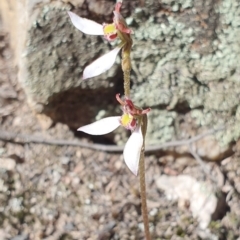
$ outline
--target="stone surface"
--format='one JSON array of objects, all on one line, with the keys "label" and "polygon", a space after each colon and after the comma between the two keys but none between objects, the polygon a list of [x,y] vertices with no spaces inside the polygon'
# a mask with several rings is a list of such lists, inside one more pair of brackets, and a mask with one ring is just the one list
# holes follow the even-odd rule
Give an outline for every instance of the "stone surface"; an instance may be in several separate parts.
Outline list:
[{"label": "stone surface", "polygon": [[206,229],[211,220],[211,217],[215,210],[217,206],[218,199],[215,195],[213,186],[202,182],[198,182],[197,180],[190,176],[186,175],[172,176],[163,175],[156,180],[157,187],[165,192],[167,199],[171,201],[178,200],[178,206],[183,209],[189,209],[192,213],[193,217],[198,218],[200,228]]},{"label": "stone surface", "polygon": [[[53,146],[33,143],[27,144],[17,144],[10,142],[0,141],[0,157],[10,157],[16,161],[16,167],[11,171],[0,170],[0,240],[9,240],[17,237],[28,236],[29,240],[48,239],[96,239],[109,236],[101,233],[111,233],[111,239],[144,239],[142,219],[139,195],[139,183],[136,177],[131,174],[124,162],[122,154],[109,153],[71,146]],[[234,148],[235,154],[224,161],[218,166],[214,163],[206,163],[206,167],[211,171],[210,176],[216,177],[217,183],[227,195],[227,202],[229,206],[229,211],[224,210],[223,220],[212,221],[207,229],[199,231],[197,220],[192,217],[191,212],[184,209],[178,208],[177,204],[168,200],[165,194],[156,187],[156,181],[163,173],[175,176],[181,174],[191,176],[198,181],[209,184],[208,177],[194,159],[185,154],[175,155],[172,151],[146,154],[146,182],[150,229],[153,234],[152,239],[189,239],[193,240],[206,239],[237,239],[240,235],[240,210],[239,206],[240,176],[240,141]],[[0,48],[0,87],[5,83],[9,83],[17,94],[17,99],[7,99],[3,108],[14,105],[11,114],[0,117],[1,129],[14,133],[39,136],[49,139],[58,139],[77,140],[66,124],[59,123],[55,124],[49,129],[43,130],[25,100],[25,95],[17,82],[16,73],[8,45],[8,36],[0,29],[0,46],[6,46],[2,51]],[[98,117],[103,116],[104,112],[99,112]],[[221,206],[218,213],[222,212],[223,208]],[[89,142],[86,138],[80,141]],[[117,225],[112,229],[113,225],[114,221]],[[187,138],[186,134],[180,137]]]},{"label": "stone surface", "polygon": [[[101,37],[84,36],[82,33],[73,27],[67,14],[67,10],[71,10],[71,5],[60,1],[37,1],[31,0],[25,1],[21,0],[17,2],[3,0],[0,5],[4,26],[10,30],[11,44],[14,49],[16,59],[16,63],[19,68],[19,80],[27,95],[28,101],[33,110],[40,113],[44,112],[56,121],[66,122],[71,127],[76,128],[80,125],[86,123],[95,116],[99,108],[104,108],[109,101],[113,103],[115,93],[114,91],[118,82],[114,77],[119,66],[115,65],[112,69],[98,79],[82,82],[81,77],[84,67],[96,58],[109,50],[111,47],[104,43]],[[92,11],[91,14],[87,12],[87,5],[77,12],[84,17],[95,18],[96,21],[103,22],[104,4],[101,9],[97,8],[99,16],[94,13],[94,6],[91,7]],[[93,105],[98,100],[98,106]],[[11,16],[13,20],[9,22]],[[106,16],[106,21],[109,20]],[[96,95],[95,99],[92,97]]]},{"label": "stone surface", "polygon": [[[168,0],[161,1],[145,0],[145,5],[140,8],[140,1],[125,1],[123,5],[123,13],[134,32],[134,45],[132,55],[133,64],[132,79],[132,96],[137,105],[144,107],[148,106],[152,108],[149,118],[149,126],[147,134],[147,143],[154,143],[165,142],[174,138],[180,138],[184,135],[191,135],[192,131],[215,127],[227,123],[227,130],[217,134],[217,139],[221,145],[226,145],[240,137],[239,121],[240,71],[239,65],[240,55],[240,48],[238,40],[240,36],[239,19],[240,9],[239,0],[228,0],[218,1],[214,0],[200,1],[194,0],[173,2]],[[105,117],[119,112],[114,96],[118,92],[122,93],[122,74],[119,64],[115,64],[111,70],[100,76],[90,80],[82,82],[81,75],[85,66],[96,58],[112,48],[100,37],[85,36],[73,27],[70,23],[66,11],[71,9],[78,14],[101,23],[111,21],[114,2],[110,1],[72,1],[72,5],[65,1],[51,1],[21,0],[16,3],[13,1],[1,0],[0,9],[5,26],[9,27],[19,70],[19,78],[26,93],[30,104],[35,111],[47,114],[56,122],[67,123],[71,128],[75,129],[84,124],[94,121],[99,112],[105,109]],[[119,144],[125,142],[127,136],[119,130],[114,137]]]},{"label": "stone surface", "polygon": [[0,169],[5,169],[3,170],[11,171],[15,169],[16,163],[14,159],[10,158],[0,158]]}]

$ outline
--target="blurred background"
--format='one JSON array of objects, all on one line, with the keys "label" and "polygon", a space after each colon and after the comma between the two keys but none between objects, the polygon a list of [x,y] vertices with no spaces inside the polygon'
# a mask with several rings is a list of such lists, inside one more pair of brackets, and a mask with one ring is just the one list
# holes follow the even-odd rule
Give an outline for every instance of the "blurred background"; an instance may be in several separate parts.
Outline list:
[{"label": "blurred background", "polygon": [[[121,128],[106,136],[94,137],[75,131],[79,127],[104,117],[118,115],[122,112],[114,96],[118,93],[123,94],[123,79],[119,56],[114,66],[104,74],[85,81],[81,81],[83,69],[95,59],[112,49],[117,43],[109,43],[101,37],[85,35],[73,27],[67,14],[70,10],[83,17],[102,23],[112,23],[115,0],[17,0],[0,0],[0,194],[0,240],[81,239],[144,239],[139,192],[138,179],[131,174],[124,163],[121,151],[108,152],[108,145],[124,145],[130,133]],[[146,153],[146,171],[149,217],[153,239],[239,239],[240,230],[240,144],[240,108],[239,104],[240,92],[240,4],[238,0],[180,0],[176,1],[162,0],[124,0],[121,12],[134,33],[133,37],[131,84],[134,103],[141,107],[150,107],[146,146],[154,145],[156,150]],[[200,140],[162,148],[161,144],[171,141],[180,141],[201,135]],[[89,149],[94,144],[104,144],[106,151]],[[49,140],[62,140],[61,144],[50,144]],[[88,147],[73,146],[76,142]]]}]

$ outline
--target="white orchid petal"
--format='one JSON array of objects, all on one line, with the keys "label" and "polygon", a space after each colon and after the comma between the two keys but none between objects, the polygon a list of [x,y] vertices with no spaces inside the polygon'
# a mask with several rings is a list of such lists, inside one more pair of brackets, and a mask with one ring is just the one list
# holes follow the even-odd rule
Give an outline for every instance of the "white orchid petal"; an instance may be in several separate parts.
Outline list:
[{"label": "white orchid petal", "polygon": [[137,176],[138,172],[139,163],[141,151],[143,144],[143,138],[140,126],[138,126],[131,135],[125,146],[123,154],[125,162],[128,167],[132,172],[133,174]]},{"label": "white orchid petal", "polygon": [[77,29],[86,34],[93,35],[104,35],[103,28],[104,27],[100,24],[88,19],[80,17],[74,13],[69,11],[68,12],[68,13],[70,17],[72,23]]},{"label": "white orchid petal", "polygon": [[117,55],[119,52],[121,48],[122,47],[116,47],[116,48],[104,55],[99,58],[93,62],[84,69],[83,75],[83,79],[85,79],[97,76],[111,68],[115,62]]},{"label": "white orchid petal", "polygon": [[121,117],[117,116],[115,117],[110,117],[104,118],[91,124],[83,126],[77,129],[78,131],[82,131],[89,134],[94,135],[103,135],[111,132],[117,128],[120,124],[120,121]]}]

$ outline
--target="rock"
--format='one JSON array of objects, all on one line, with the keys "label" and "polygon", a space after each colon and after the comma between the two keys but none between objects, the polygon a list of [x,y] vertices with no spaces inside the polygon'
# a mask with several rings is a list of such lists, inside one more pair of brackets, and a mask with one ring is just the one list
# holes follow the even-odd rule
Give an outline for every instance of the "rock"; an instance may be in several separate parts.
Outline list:
[{"label": "rock", "polygon": [[178,200],[179,207],[184,208],[189,208],[192,213],[193,217],[198,218],[200,228],[206,229],[211,220],[211,218],[215,211],[217,206],[218,200],[214,192],[213,187],[206,183],[200,182],[190,176],[184,175],[172,176],[163,175],[157,179],[156,184],[157,182],[157,187],[164,191],[166,195],[169,200]]},{"label": "rock", "polygon": [[[116,75],[116,71],[119,67],[115,66],[109,71],[100,77],[103,81],[95,81],[91,80],[86,82],[81,82],[81,75],[84,67],[91,62],[99,55],[102,55],[110,49],[99,37],[93,36],[85,36],[79,31],[73,27],[68,16],[67,11],[71,9],[71,5],[60,1],[55,1],[47,0],[43,1],[35,0],[27,0],[11,1],[4,0],[0,2],[0,10],[5,28],[10,31],[11,45],[14,51],[16,63],[19,69],[18,78],[27,96],[28,103],[36,113],[44,113],[50,116],[53,120],[58,121],[67,122],[69,126],[76,128],[80,125],[88,123],[90,119],[95,116],[99,108],[104,108],[110,100],[114,99],[114,85],[111,79]],[[87,111],[82,106],[82,102],[92,102],[92,96],[101,99],[97,107],[93,106]],[[77,13],[84,17],[91,17],[91,13],[86,13],[85,7]],[[95,2],[102,10],[104,12],[105,5],[102,3]],[[82,1],[74,0],[74,5],[82,6]],[[111,3],[112,7],[108,6],[108,11],[115,6]],[[101,15],[99,18],[94,20],[101,22]],[[94,3],[90,2],[93,9],[94,9]]]},{"label": "rock", "polygon": [[[71,4],[72,4],[76,7],[81,7],[83,4],[85,0],[71,0]],[[67,3],[70,1],[68,0],[63,0],[63,2]]]},{"label": "rock", "polygon": [[2,229],[0,229],[0,236],[1,236],[3,240],[8,239],[10,239],[10,235],[7,233],[5,233],[7,232]]},{"label": "rock", "polygon": [[224,156],[231,154],[232,150],[231,151],[231,147],[225,146],[221,146],[216,139],[212,136],[208,136],[194,143],[193,145],[197,153],[203,158],[214,161],[224,159]]},{"label": "rock", "polygon": [[62,156],[64,157],[60,157],[60,160],[63,165],[68,165],[70,161],[70,158],[66,156]]},{"label": "rock", "polygon": [[21,197],[17,198],[13,198],[9,201],[9,205],[11,209],[14,213],[16,213],[20,212],[23,208],[23,198]]},{"label": "rock", "polygon": [[99,230],[98,237],[97,239],[99,240],[110,239],[113,234],[113,230],[116,225],[116,223],[117,222],[113,221],[109,223],[105,226],[104,227],[100,232]]},{"label": "rock", "polygon": [[5,183],[1,178],[0,180],[0,191],[3,192],[7,192],[8,188],[5,184]]},{"label": "rock", "polygon": [[[209,161],[220,161],[227,157],[228,156],[230,156],[233,152],[231,144],[227,145],[224,145],[220,143],[221,142],[216,139],[216,136],[212,135],[208,135],[199,140],[192,143],[191,146],[194,152],[195,152],[203,159]],[[185,154],[189,153],[189,146],[187,145],[181,145],[183,146],[176,147],[175,151],[181,154]],[[202,133],[206,132],[206,130]],[[221,131],[220,134],[222,135]]]},{"label": "rock", "polygon": [[26,235],[18,235],[12,238],[10,239],[13,240],[27,240],[30,238]]},{"label": "rock", "polygon": [[13,171],[15,169],[16,165],[16,163],[14,159],[10,158],[0,158],[0,168],[8,171]]},{"label": "rock", "polygon": [[0,156],[4,154],[6,150],[5,148],[0,147]]},{"label": "rock", "polygon": [[[216,1],[212,0],[202,1],[179,1],[177,5],[165,0],[163,5],[153,0],[145,1],[145,7],[139,8],[140,0],[134,0],[130,3],[124,0],[122,12],[124,17],[131,17],[130,26],[134,31],[133,39],[135,44],[132,53],[133,70],[131,75],[132,91],[131,96],[137,105],[143,107],[152,107],[149,120],[146,142],[152,144],[163,142],[179,137],[179,133],[186,131],[181,127],[184,121],[189,128],[211,128],[231,122],[225,131],[217,136],[217,141],[226,146],[240,137],[239,119],[240,115],[239,99],[240,93],[240,68],[238,63],[240,59],[240,47],[238,41],[240,36],[239,21],[240,8],[237,0]],[[122,72],[119,64],[115,64],[109,71],[95,78],[82,82],[80,79],[85,66],[112,48],[99,37],[86,36],[72,26],[66,12],[71,9],[83,17],[87,17],[100,23],[112,21],[113,1],[81,0],[60,1],[46,0],[42,1],[36,0],[0,0],[0,10],[5,28],[9,30],[11,39],[11,45],[14,50],[16,62],[19,72],[18,77],[26,93],[29,104],[36,112],[47,115],[55,122],[65,123],[72,129],[76,129],[80,126],[93,121],[100,111],[105,110],[107,115],[117,115],[115,94],[122,91]],[[117,142],[126,142],[127,135],[117,133],[121,136]],[[211,157],[215,159],[216,151]]]},{"label": "rock", "polygon": [[17,94],[16,92],[11,85],[7,84],[3,84],[0,88],[0,98],[9,99],[15,99],[17,98]]},{"label": "rock", "polygon": [[53,122],[51,118],[43,114],[36,114],[36,116],[40,124],[42,129],[45,130],[46,130],[48,129],[52,126]]}]

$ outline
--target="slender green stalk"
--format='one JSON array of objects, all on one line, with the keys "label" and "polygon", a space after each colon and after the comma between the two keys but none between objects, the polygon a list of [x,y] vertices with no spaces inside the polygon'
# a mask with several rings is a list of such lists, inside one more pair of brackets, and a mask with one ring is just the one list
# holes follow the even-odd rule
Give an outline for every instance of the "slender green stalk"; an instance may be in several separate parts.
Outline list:
[{"label": "slender green stalk", "polygon": [[124,80],[124,95],[128,97],[130,97],[130,71],[125,71],[123,72]]},{"label": "slender green stalk", "polygon": [[123,47],[122,56],[122,66],[124,82],[124,94],[126,97],[130,97],[130,78],[131,64],[130,55],[129,44],[127,44]]},{"label": "slender green stalk", "polygon": [[126,97],[130,97],[130,78],[131,64],[131,60],[130,56],[132,45],[132,40],[130,36],[131,35],[124,34],[120,32],[119,31],[119,36],[122,40],[123,45],[122,50],[122,66],[124,81],[124,94]]},{"label": "slender green stalk", "polygon": [[143,218],[144,228],[146,240],[151,240],[150,232],[149,227],[148,212],[147,208],[146,193],[145,173],[145,161],[144,157],[145,145],[145,137],[147,129],[147,124],[148,118],[147,120],[147,115],[143,115],[141,127],[143,137],[144,141],[143,142],[143,146],[141,152],[139,164],[139,176],[140,186],[141,204],[142,214]]},{"label": "slender green stalk", "polygon": [[149,228],[148,212],[147,208],[146,193],[145,175],[145,168],[144,151],[144,147],[141,152],[139,167],[139,174],[140,186],[141,204],[142,214],[144,226],[144,228],[146,240],[151,240],[151,238]]},{"label": "slender green stalk", "polygon": [[[149,227],[148,212],[147,207],[146,194],[145,173],[144,149],[145,145],[145,138],[147,127],[147,116],[145,113],[140,120],[141,124],[141,128],[143,137],[143,144],[140,156],[139,165],[139,176],[140,186],[141,204],[144,227],[144,228],[146,240],[151,240],[150,232]],[[123,45],[122,50],[122,66],[124,81],[124,94],[126,97],[130,97],[130,81],[131,61],[130,56],[132,45],[132,40],[129,34],[121,33],[119,30],[118,35],[122,41]]]}]

